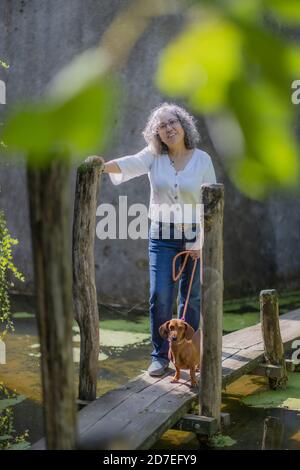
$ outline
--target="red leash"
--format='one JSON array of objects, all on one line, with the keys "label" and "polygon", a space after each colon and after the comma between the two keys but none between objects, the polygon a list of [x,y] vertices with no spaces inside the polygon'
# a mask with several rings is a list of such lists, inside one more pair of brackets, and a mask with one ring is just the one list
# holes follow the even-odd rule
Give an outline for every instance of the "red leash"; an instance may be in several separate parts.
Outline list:
[{"label": "red leash", "polygon": [[[172,265],[172,269],[173,281],[177,281],[181,275],[185,267],[187,262],[190,255],[190,250],[186,250],[181,252],[174,256]],[[181,319],[185,322],[185,317],[188,304],[191,290],[198,259],[196,259],[198,258],[194,259],[194,263],[189,285],[188,293],[186,299],[183,314]],[[176,262],[177,258],[185,254],[185,257],[183,262],[177,274],[176,273]],[[200,252],[201,273],[200,280],[202,284],[202,249]]]}]

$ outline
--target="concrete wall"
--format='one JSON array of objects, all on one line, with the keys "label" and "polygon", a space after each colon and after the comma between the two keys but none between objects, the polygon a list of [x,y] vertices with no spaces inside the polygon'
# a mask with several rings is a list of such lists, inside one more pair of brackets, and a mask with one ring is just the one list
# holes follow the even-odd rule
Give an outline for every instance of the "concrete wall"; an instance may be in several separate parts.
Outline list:
[{"label": "concrete wall", "polygon": [[[0,57],[10,64],[9,72],[3,72],[7,87],[7,109],[16,101],[41,95],[47,84],[54,74],[76,54],[97,43],[115,15],[129,1],[119,0],[0,0]],[[279,197],[260,203],[247,199],[238,192],[228,178],[207,131],[205,120],[199,116],[199,128],[203,138],[202,147],[212,155],[219,181],[224,182],[226,190],[224,247],[225,259],[225,294],[237,296],[253,292],[258,293],[260,289],[277,286],[297,287],[300,270],[300,246],[299,242],[300,224],[299,197],[288,198]],[[117,136],[105,156],[107,160],[138,151],[145,145],[141,133],[150,109],[164,99],[154,87],[153,78],[161,48],[182,28],[183,18],[179,15],[167,15],[152,20],[147,30],[138,42],[121,74],[127,105],[115,124],[118,129]],[[97,239],[95,247],[97,284],[100,301],[130,304],[148,304],[148,257],[146,240],[113,240],[101,241]],[[0,204],[5,210],[10,231],[20,242],[15,251],[15,263],[26,276],[26,283],[15,288],[28,294],[34,291],[25,171],[23,166],[11,162],[1,163],[0,181],[1,187]],[[128,195],[128,205],[135,202],[148,203],[149,195],[149,184],[146,176],[131,181],[116,187],[111,184],[108,176],[104,175],[99,202],[109,202],[117,206],[119,195]],[[73,201],[75,168],[70,185],[70,197]],[[0,111],[3,116],[5,110],[2,104]]]}]

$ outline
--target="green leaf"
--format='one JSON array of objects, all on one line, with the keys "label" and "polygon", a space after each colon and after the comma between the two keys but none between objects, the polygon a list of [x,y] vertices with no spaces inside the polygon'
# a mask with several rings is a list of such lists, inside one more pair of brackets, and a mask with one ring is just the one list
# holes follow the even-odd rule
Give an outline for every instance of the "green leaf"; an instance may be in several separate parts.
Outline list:
[{"label": "green leaf", "polygon": [[53,156],[61,155],[66,158],[70,156],[82,159],[82,156],[88,153],[98,151],[104,147],[112,134],[113,122],[116,110],[115,104],[118,96],[118,88],[116,80],[105,72],[109,60],[99,51],[92,50],[85,53],[74,61],[56,76],[48,90],[46,97],[35,103],[25,104],[11,115],[5,124],[2,136],[8,147],[9,151],[20,151],[28,154],[30,163],[37,165],[49,164]]},{"label": "green leaf", "polygon": [[238,442],[229,436],[220,434],[216,434],[216,435],[211,437],[210,440],[211,445],[212,445],[217,448],[228,447],[235,445]]},{"label": "green leaf", "polygon": [[287,24],[292,25],[296,25],[300,24],[300,11],[299,0],[284,0],[286,1],[278,0],[264,0],[265,5],[267,10],[277,18]]},{"label": "green leaf", "polygon": [[27,441],[24,441],[17,443],[10,446],[9,447],[7,450],[25,450],[30,448],[31,447],[31,443]]},{"label": "green leaf", "polygon": [[1,66],[6,69],[10,68],[9,67],[9,65],[3,61],[1,59],[0,62],[0,66]]},{"label": "green leaf", "polygon": [[237,27],[222,18],[209,18],[205,21],[191,25],[188,29],[166,48],[161,57],[156,79],[159,88],[169,95],[188,97],[192,106],[204,112],[213,112],[225,104],[228,85],[238,75],[242,65],[242,37]]},{"label": "green leaf", "polygon": [[297,143],[292,131],[292,120],[293,116],[289,111],[289,103],[285,101],[278,95],[275,88],[261,82],[253,84],[241,80],[233,85],[229,97],[230,106],[236,115],[244,136],[245,146],[244,155],[240,155],[229,168],[231,175],[239,189],[243,189],[247,195],[260,199],[266,196],[274,187],[275,182],[276,188],[288,186],[297,186],[299,174],[299,163]]},{"label": "green leaf", "polygon": [[13,436],[11,435],[1,435],[0,438],[0,442],[9,440],[13,439]]},{"label": "green leaf", "polygon": [[12,406],[16,406],[14,405],[18,404],[27,399],[27,397],[25,396],[19,395],[19,396],[15,398],[3,399],[0,400],[0,411],[4,410],[6,408]]},{"label": "green leaf", "polygon": [[49,102],[40,103],[33,105],[28,105],[22,110],[11,117],[7,122],[4,128],[3,137],[8,146],[9,151],[16,150],[30,154],[33,163],[47,162],[51,159],[51,155],[56,153],[76,155],[81,158],[84,154],[103,147],[111,134],[113,111],[112,103],[114,94],[110,83],[106,79],[90,83],[75,96],[59,105]]},{"label": "green leaf", "polygon": [[[200,19],[196,19],[162,54],[157,73],[157,84],[163,92],[169,95],[185,98],[192,109],[199,113],[204,113],[211,118],[211,123],[221,121],[222,116],[230,116],[232,142],[224,129],[219,129],[217,140],[222,153],[221,141],[226,140],[226,155],[233,151],[228,163],[228,170],[236,186],[248,196],[261,199],[277,189],[294,188],[299,184],[299,146],[294,129],[296,125],[296,107],[291,105],[291,84],[300,69],[300,46],[264,27],[262,21],[265,4],[257,1],[252,10],[248,1],[246,7],[237,7],[242,2],[213,0],[214,13],[202,5]],[[245,12],[249,7],[252,12],[248,17]]]},{"label": "green leaf", "polygon": [[33,318],[35,317],[34,314],[33,314],[26,312],[17,312],[13,314],[12,313],[13,318],[20,319],[29,318]]}]

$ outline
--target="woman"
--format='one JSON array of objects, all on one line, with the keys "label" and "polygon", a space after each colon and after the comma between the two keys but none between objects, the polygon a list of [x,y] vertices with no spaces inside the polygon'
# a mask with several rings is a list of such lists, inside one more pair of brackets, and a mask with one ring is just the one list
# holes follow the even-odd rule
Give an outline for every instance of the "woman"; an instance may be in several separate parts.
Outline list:
[{"label": "woman", "polygon": [[[200,188],[203,183],[215,183],[216,179],[214,169],[209,155],[196,147],[199,138],[194,119],[182,108],[174,104],[164,103],[152,111],[143,133],[148,146],[137,154],[123,157],[105,163],[104,172],[109,173],[112,182],[116,185],[141,175],[148,174],[151,188],[149,215],[151,222],[149,237],[150,299],[150,316],[152,343],[153,344],[152,361],[148,369],[149,374],[155,376],[163,375],[168,366],[168,343],[159,336],[159,326],[172,318],[175,286],[172,276],[172,261],[174,256],[185,249],[190,249],[190,256],[181,277],[178,289],[178,318],[182,316],[194,259],[198,259],[200,255],[199,245],[195,245],[196,237],[199,241],[199,226],[196,222],[196,208],[200,203]],[[200,313],[200,264],[198,260],[185,319],[196,331],[199,327]],[[187,217],[185,208],[189,208]]]}]

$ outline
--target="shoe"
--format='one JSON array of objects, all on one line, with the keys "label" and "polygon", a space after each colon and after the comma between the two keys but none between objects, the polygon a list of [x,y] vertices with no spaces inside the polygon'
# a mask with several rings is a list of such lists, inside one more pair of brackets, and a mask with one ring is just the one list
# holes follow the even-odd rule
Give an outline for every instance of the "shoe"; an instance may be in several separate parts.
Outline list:
[{"label": "shoe", "polygon": [[160,358],[156,358],[154,359],[153,359],[149,367],[148,368],[148,372],[150,376],[162,376],[165,372],[168,367],[169,363],[170,362],[166,359]]}]

